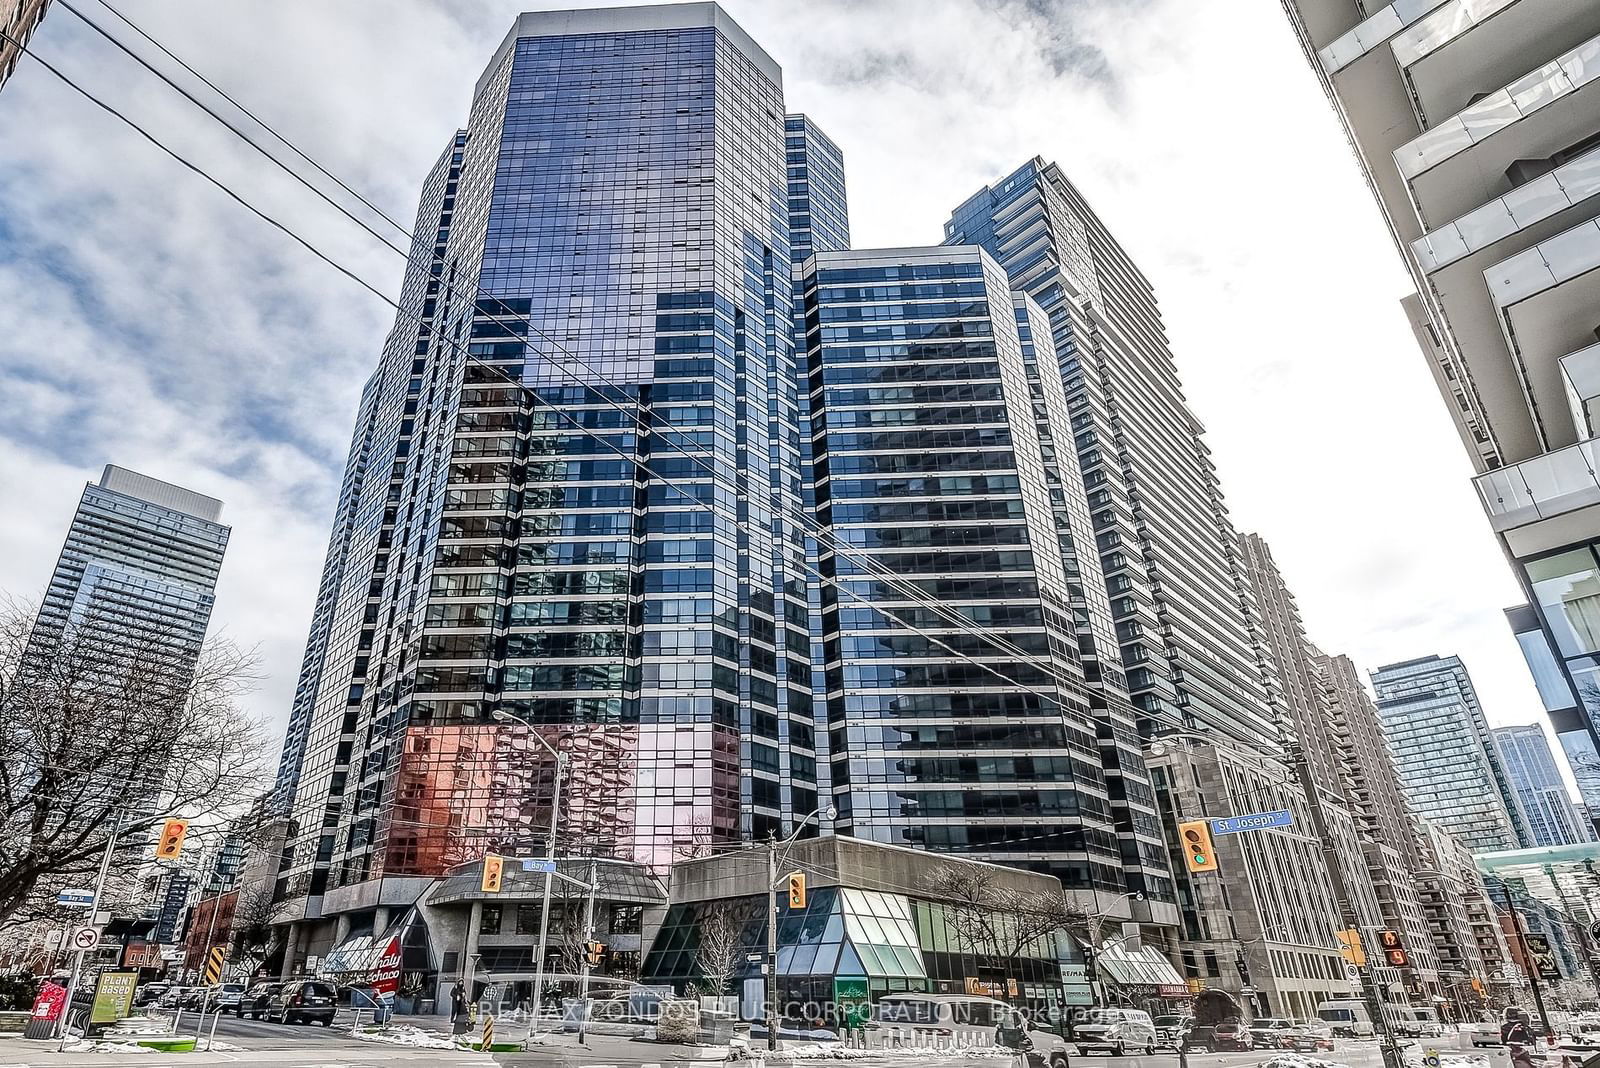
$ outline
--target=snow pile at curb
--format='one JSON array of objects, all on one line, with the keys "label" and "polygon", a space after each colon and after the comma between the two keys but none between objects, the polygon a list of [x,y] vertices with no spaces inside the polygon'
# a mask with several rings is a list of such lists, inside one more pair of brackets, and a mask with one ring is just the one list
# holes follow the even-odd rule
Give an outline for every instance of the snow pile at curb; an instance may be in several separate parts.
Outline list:
[{"label": "snow pile at curb", "polygon": [[[977,1046],[868,1048],[847,1047],[832,1043],[812,1043],[788,1046],[773,1053],[762,1050],[752,1050],[748,1055],[750,1060],[860,1060],[890,1057],[897,1059],[934,1059],[988,1057],[1014,1059],[1016,1054],[1008,1048],[992,1045]],[[1281,1068],[1313,1068],[1313,1066],[1281,1066]]]},{"label": "snow pile at curb", "polygon": [[1291,1052],[1279,1053],[1255,1068],[1348,1068],[1344,1063],[1314,1058]]},{"label": "snow pile at curb", "polygon": [[396,1025],[377,1029],[361,1029],[352,1033],[352,1037],[361,1040],[415,1048],[440,1049],[448,1049],[453,1050],[461,1048],[457,1043],[440,1033],[424,1031],[414,1026],[406,1025]]},{"label": "snow pile at curb", "polygon": [[73,1053],[132,1054],[150,1054],[158,1052],[151,1048],[122,1042],[90,1041],[80,1039],[66,1045],[64,1052]]},{"label": "snow pile at curb", "polygon": [[[1440,1068],[1490,1068],[1490,1059],[1482,1054],[1470,1054],[1448,1050],[1438,1050],[1440,1064]],[[1418,1045],[1407,1048],[1402,1056],[1409,1068],[1423,1068],[1424,1062],[1423,1046]]]}]

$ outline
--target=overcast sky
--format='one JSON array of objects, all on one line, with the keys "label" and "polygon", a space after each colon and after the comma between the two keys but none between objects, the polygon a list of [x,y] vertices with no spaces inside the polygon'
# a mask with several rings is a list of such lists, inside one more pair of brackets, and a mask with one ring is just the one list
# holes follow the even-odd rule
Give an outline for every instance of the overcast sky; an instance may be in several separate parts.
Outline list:
[{"label": "overcast sky", "polygon": [[[1541,720],[1540,704],[1501,611],[1520,596],[1470,488],[1470,467],[1398,306],[1409,285],[1338,127],[1277,3],[1234,0],[725,0],[725,6],[783,67],[789,109],[810,113],[844,150],[856,247],[936,244],[951,207],[1035,154],[1060,163],[1155,284],[1191,404],[1205,425],[1237,526],[1264,534],[1295,591],[1313,641],[1368,668],[1430,653],[1462,655],[1495,725]],[[267,677],[251,704],[279,730],[289,708],[359,388],[375,363],[392,317],[384,307],[25,59],[0,99],[0,589],[35,598],[45,585],[82,485],[110,461],[220,497],[233,530],[212,629],[260,649]],[[574,4],[118,0],[119,8],[407,225],[425,173],[467,113],[473,84],[519,9]],[[399,290],[400,260],[256,158],[57,5],[33,42],[39,53],[258,200],[387,292]],[[101,6],[81,0],[89,17],[118,25]]]}]

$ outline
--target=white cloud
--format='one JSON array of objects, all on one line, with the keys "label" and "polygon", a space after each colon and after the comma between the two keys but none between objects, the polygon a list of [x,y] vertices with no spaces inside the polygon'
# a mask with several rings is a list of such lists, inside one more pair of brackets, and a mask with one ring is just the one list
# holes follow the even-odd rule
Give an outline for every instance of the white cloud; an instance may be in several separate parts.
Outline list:
[{"label": "white cloud", "polygon": [[[1277,6],[1225,0],[879,0],[871,3],[729,0],[728,9],[784,65],[790,108],[809,112],[845,149],[857,246],[937,242],[950,207],[1036,153],[1064,167],[1155,283],[1191,402],[1205,423],[1238,526],[1266,535],[1297,593],[1314,640],[1367,666],[1434,652],[1462,655],[1498,724],[1539,719],[1539,704],[1500,610],[1519,596],[1471,493],[1468,464],[1397,305],[1408,284],[1334,120]],[[44,584],[81,482],[111,460],[221,496],[234,530],[216,619],[239,642],[261,643],[272,677],[255,702],[279,722],[288,708],[358,390],[389,327],[386,309],[26,62],[0,95],[0,386],[4,396],[0,587],[27,594]],[[472,84],[517,12],[514,4],[209,4],[196,0],[126,3],[127,12],[408,224],[423,174],[466,114]],[[57,8],[35,39],[39,50],[268,205],[382,288],[398,285],[397,259],[259,161]]]}]

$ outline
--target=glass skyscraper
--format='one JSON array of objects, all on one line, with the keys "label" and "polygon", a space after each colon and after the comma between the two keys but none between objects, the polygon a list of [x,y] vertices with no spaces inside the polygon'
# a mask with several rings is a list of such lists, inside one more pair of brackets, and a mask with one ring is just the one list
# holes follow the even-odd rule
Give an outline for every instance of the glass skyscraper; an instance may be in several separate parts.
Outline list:
[{"label": "glass skyscraper", "polygon": [[1109,688],[1129,692],[1149,730],[1164,723],[1219,730],[1248,743],[1277,748],[1279,727],[1260,659],[1260,622],[1200,423],[1185,402],[1152,287],[1058,166],[1036,158],[959,206],[945,226],[946,243],[983,245],[1047,315],[1089,506],[1095,545],[1110,598],[1110,619],[1090,613],[1079,635],[1092,641]]},{"label": "glass skyscraper", "polygon": [[214,603],[214,590],[231,530],[219,521],[222,505],[217,499],[116,466],[106,465],[99,483],[86,485],[30,634],[30,648],[46,648],[71,630],[103,649],[147,650],[165,670],[191,671],[200,653]]},{"label": "glass skyscraper", "polygon": [[548,821],[552,764],[526,733],[533,729],[572,760],[561,820],[570,843],[662,864],[684,850],[781,829],[787,815],[816,808],[816,773],[799,446],[791,303],[790,195],[781,73],[772,59],[714,4],[522,14],[478,83],[470,117],[426,180],[399,315],[360,411],[281,778],[298,831],[281,892],[314,918],[327,892],[385,875],[432,875],[490,849],[529,850]]},{"label": "glass skyscraper", "polygon": [[1380,719],[1405,799],[1412,812],[1442,828],[1474,852],[1521,848],[1531,843],[1527,821],[1467,670],[1458,657],[1431,656],[1380,667],[1371,673]]},{"label": "glass skyscraper", "polygon": [[[1131,884],[1126,868],[1150,879],[1133,887],[1170,900],[1170,877],[1152,806],[1146,841],[1120,837],[1078,633],[1079,619],[1062,535],[1070,530],[1058,475],[1046,474],[1059,460],[1040,435],[1040,424],[1066,408],[1059,378],[1038,376],[1031,364],[1055,365],[1048,335],[1024,340],[1020,325],[1044,318],[1039,306],[1012,290],[1001,265],[977,246],[819,253],[805,263],[803,293],[819,519],[827,531],[820,568],[840,585],[821,587],[831,780],[841,833],[1050,871],[1070,889],[1123,893]],[[1127,777],[1150,790],[1135,742],[1128,751]],[[862,558],[840,556],[831,546],[846,546]]]},{"label": "glass skyscraper", "polygon": [[1592,826],[1570,799],[1543,729],[1535,724],[1494,729],[1494,739],[1512,786],[1527,820],[1531,846],[1545,846],[1594,841]]}]

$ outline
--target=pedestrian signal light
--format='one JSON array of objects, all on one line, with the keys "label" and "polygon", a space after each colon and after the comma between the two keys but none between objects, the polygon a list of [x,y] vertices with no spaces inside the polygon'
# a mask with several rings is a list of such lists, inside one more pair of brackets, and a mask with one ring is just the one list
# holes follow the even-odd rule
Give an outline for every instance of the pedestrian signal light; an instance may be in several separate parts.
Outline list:
[{"label": "pedestrian signal light", "polygon": [[587,962],[590,967],[596,967],[600,965],[603,959],[605,948],[604,943],[597,941],[590,941],[585,944]]},{"label": "pedestrian signal light", "polygon": [[486,854],[484,858],[481,883],[481,891],[485,893],[499,893],[502,888],[504,858],[496,854]]},{"label": "pedestrian signal light", "polygon": [[1187,868],[1191,872],[1213,872],[1217,870],[1217,863],[1212,847],[1212,842],[1208,823],[1204,820],[1181,822],[1177,828],[1184,852]]},{"label": "pedestrian signal light", "polygon": [[173,818],[165,821],[156,846],[155,859],[176,860],[181,854],[188,825],[187,819]]},{"label": "pedestrian signal light", "polygon": [[1385,963],[1390,967],[1401,968],[1409,965],[1409,957],[1400,934],[1393,930],[1382,930],[1379,935],[1379,942],[1384,954]]},{"label": "pedestrian signal light", "polygon": [[806,887],[805,876],[803,872],[796,871],[789,874],[787,881],[788,889],[788,901],[790,909],[802,909],[806,907]]}]

